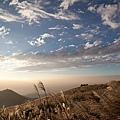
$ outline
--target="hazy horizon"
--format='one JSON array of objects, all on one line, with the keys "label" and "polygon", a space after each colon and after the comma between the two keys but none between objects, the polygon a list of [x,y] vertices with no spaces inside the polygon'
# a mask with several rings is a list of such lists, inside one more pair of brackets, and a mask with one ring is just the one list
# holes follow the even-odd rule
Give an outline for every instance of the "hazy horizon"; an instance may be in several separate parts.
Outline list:
[{"label": "hazy horizon", "polygon": [[[33,84],[34,84],[38,85],[36,84],[40,81],[43,82],[48,92],[60,92],[60,90],[64,90],[71,89],[75,87],[79,87],[81,83],[82,84],[90,84],[88,85],[97,84],[103,84],[113,80],[120,80],[120,75],[113,75],[109,76],[89,76],[85,77],[84,75],[84,77],[76,76],[64,76],[64,79],[63,77],[62,79],[63,76],[62,76],[57,79],[58,80],[56,83],[56,78],[50,80],[50,83],[49,80],[45,79],[43,80],[39,79],[35,80],[20,80],[22,81],[18,80],[9,80],[3,81],[5,80],[0,80],[0,91],[7,89],[9,89],[13,90],[18,93],[22,95],[25,95],[31,93],[35,93],[35,90]],[[43,93],[42,91],[39,92]]]}]

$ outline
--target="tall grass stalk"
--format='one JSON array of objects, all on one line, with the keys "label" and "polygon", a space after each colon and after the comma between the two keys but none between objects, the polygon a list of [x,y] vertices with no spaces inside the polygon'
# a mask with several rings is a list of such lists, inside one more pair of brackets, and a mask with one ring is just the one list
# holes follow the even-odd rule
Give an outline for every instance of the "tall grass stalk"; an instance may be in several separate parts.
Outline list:
[{"label": "tall grass stalk", "polygon": [[38,88],[44,91],[46,99],[47,104],[45,104],[45,103],[44,101],[44,105],[46,105],[45,109],[46,109],[46,114],[45,112],[46,116],[48,116],[47,109],[48,108],[51,120],[52,118],[52,113],[50,112],[50,108],[48,100],[47,92],[45,87],[43,83],[40,81],[39,80],[38,87]]},{"label": "tall grass stalk", "polygon": [[39,81],[38,85],[38,89],[39,88],[45,92],[46,99],[47,101],[47,105],[48,103],[47,92],[44,85],[41,81]]},{"label": "tall grass stalk", "polygon": [[38,96],[38,98],[41,98],[40,93],[37,86],[34,84],[35,91]]}]

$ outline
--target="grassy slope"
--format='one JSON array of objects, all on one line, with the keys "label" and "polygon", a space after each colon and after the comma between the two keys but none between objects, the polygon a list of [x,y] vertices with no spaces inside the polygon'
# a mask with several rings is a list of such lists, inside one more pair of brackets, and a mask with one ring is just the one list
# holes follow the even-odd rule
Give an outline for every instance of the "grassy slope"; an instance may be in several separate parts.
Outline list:
[{"label": "grassy slope", "polygon": [[[69,107],[69,110],[65,110],[67,111],[67,114],[70,119],[71,120],[116,120],[120,119],[120,81],[112,81],[106,84],[94,85],[90,85],[76,88],[65,91],[64,90],[64,94],[61,95],[61,93],[55,94],[51,94],[51,96],[53,96],[48,98],[49,104],[52,108],[56,108],[60,102],[60,105],[62,105],[62,103],[65,103],[65,109],[68,109]],[[29,103],[26,103],[20,106],[25,109],[28,109],[32,107],[34,109],[37,107],[41,108],[40,107],[40,100],[38,99],[33,102]],[[63,120],[63,119],[65,115],[61,114],[63,116],[59,117],[56,113],[55,116],[53,113],[54,118],[58,120]],[[63,107],[60,109],[63,109],[62,111],[65,112],[64,108]],[[44,97],[42,100],[42,104],[45,99]],[[68,120],[67,116],[66,119],[64,120]],[[9,109],[10,111],[10,108]]]}]

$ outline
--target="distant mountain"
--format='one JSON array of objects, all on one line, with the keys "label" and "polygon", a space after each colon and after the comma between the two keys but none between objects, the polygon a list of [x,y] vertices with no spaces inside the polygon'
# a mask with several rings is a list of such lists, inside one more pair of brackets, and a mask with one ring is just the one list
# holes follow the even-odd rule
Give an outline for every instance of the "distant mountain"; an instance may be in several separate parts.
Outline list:
[{"label": "distant mountain", "polygon": [[27,100],[28,100],[30,99],[17,93],[12,90],[8,89],[5,90],[1,91],[0,92],[0,106],[1,108],[4,104],[6,106],[4,107],[13,106],[19,104],[21,104],[25,102]]}]

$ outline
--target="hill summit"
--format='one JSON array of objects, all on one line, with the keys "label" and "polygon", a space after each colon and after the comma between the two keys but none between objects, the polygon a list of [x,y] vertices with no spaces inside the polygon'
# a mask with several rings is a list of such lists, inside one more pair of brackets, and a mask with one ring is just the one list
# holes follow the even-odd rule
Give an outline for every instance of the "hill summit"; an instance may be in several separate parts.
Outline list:
[{"label": "hill summit", "polygon": [[[21,119],[31,120],[35,119],[40,120],[48,120],[46,119],[55,120],[120,120],[120,81],[112,81],[105,84],[91,85],[85,85],[85,84],[79,87],[64,91],[61,91],[61,93],[49,93],[48,96],[42,98],[27,102],[16,107],[16,106],[5,108],[0,109],[0,118],[8,118],[8,113],[11,113],[12,110],[12,116],[9,116],[10,120],[17,119],[23,120]],[[42,90],[45,90],[43,83],[41,83],[42,87],[41,85]],[[15,114],[17,110],[19,114]],[[6,91],[1,91],[4,92]]]},{"label": "hill summit", "polygon": [[28,100],[28,98],[21,95],[17,93],[12,90],[8,89],[5,90],[1,91],[0,92],[0,106],[1,108],[4,104],[5,107],[12,106],[19,104],[21,104],[27,100]]}]

